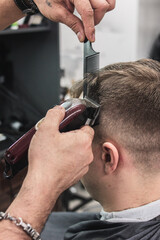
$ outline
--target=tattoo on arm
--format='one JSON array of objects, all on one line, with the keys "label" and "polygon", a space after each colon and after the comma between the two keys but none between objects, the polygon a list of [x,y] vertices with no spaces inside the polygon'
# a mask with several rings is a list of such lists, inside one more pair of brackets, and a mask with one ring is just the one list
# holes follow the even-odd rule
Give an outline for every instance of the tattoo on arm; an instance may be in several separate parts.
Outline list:
[{"label": "tattoo on arm", "polygon": [[46,0],[46,4],[50,7],[52,7],[52,5],[50,1],[48,0]]}]

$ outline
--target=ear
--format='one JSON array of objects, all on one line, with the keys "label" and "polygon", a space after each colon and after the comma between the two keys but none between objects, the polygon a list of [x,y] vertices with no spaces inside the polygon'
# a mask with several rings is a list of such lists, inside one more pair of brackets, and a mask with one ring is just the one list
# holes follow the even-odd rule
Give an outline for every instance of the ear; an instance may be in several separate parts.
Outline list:
[{"label": "ear", "polygon": [[114,172],[117,168],[119,160],[119,155],[118,150],[115,146],[115,145],[109,142],[105,142],[102,147],[102,159],[104,166],[104,170],[106,174],[110,174]]}]

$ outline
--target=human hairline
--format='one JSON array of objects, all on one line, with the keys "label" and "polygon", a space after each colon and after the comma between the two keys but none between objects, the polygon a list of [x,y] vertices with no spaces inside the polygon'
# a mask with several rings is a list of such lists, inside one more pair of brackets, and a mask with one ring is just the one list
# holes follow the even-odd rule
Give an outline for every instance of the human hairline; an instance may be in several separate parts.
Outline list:
[{"label": "human hairline", "polygon": [[[160,63],[150,59],[143,59],[135,62],[119,63],[110,65],[105,67],[99,71],[99,76],[89,74],[85,80],[88,82],[89,90],[89,97],[99,102],[101,106],[101,111],[99,119],[100,124],[96,129],[96,135],[99,139],[112,138],[125,147],[130,153],[135,155],[141,162],[149,162],[149,158],[151,155],[159,156],[160,152],[159,142],[160,144],[160,132],[159,134],[160,126]],[[74,97],[77,97],[82,90],[82,86],[83,82],[81,81],[72,92],[74,91]]]}]

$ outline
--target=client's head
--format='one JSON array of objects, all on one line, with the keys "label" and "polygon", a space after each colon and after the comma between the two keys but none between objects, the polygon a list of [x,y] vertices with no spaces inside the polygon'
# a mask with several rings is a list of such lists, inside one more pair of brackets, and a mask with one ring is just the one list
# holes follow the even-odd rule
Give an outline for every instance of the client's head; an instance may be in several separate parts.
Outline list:
[{"label": "client's head", "polygon": [[[98,77],[90,75],[86,79],[89,85],[89,97],[99,102],[101,106],[101,110],[99,118],[99,125],[95,127],[95,138],[93,144],[94,160],[90,167],[89,171],[83,179],[84,184],[89,191],[93,196],[97,200],[108,210],[120,210],[129,207],[137,206],[160,198],[160,191],[156,189],[160,180],[160,63],[147,59],[134,62],[119,63],[107,66],[100,71]],[[74,97],[77,97],[82,90],[82,82],[76,85],[76,89]],[[154,189],[150,188],[154,185]]]}]

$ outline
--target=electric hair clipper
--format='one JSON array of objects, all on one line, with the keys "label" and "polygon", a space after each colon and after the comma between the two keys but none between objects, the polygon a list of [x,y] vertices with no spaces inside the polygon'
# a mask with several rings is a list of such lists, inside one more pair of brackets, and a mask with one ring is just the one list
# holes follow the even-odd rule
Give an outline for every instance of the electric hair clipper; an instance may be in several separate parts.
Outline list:
[{"label": "electric hair clipper", "polygon": [[[66,100],[65,102],[61,104],[65,109],[65,116],[63,120],[60,124],[59,129],[60,132],[65,132],[77,129],[84,125],[88,125],[92,127],[98,123],[96,121],[99,114],[100,105],[91,99],[90,100],[87,96],[88,87],[87,89],[87,84],[85,81],[83,92],[83,99],[75,98]],[[14,176],[21,170],[28,165],[28,160],[27,158],[29,145],[32,138],[36,131],[41,120],[36,124],[36,126],[31,129],[7,149],[4,155],[5,168],[4,175],[6,178],[10,178]],[[95,52],[92,48],[91,44],[87,39],[84,44],[84,77],[88,73],[92,73],[98,72],[99,68],[99,53]]]}]

